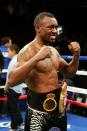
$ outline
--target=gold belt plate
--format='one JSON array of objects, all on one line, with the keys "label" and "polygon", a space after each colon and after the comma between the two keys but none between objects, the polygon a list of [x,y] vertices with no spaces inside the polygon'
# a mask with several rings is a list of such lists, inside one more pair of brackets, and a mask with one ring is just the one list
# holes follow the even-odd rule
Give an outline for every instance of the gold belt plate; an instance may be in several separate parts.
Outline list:
[{"label": "gold belt plate", "polygon": [[55,99],[53,98],[55,98],[55,94],[51,93],[50,93],[45,96],[48,97],[44,100],[43,105],[44,110],[48,112],[54,111],[57,106],[57,103]]}]

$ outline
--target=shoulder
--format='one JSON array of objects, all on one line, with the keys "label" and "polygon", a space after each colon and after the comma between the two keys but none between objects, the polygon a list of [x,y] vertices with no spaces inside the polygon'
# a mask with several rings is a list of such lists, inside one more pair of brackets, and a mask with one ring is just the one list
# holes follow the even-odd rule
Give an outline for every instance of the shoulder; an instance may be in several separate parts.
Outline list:
[{"label": "shoulder", "polygon": [[30,48],[29,44],[26,45],[19,51],[18,56],[20,56],[25,55],[26,51]]},{"label": "shoulder", "polygon": [[49,46],[50,47],[52,52],[54,53],[59,57],[60,57],[60,53],[54,48],[55,47]]},{"label": "shoulder", "polygon": [[26,61],[28,60],[33,56],[34,52],[32,47],[32,43],[29,43],[26,45],[19,51],[17,60],[21,60],[19,59]]}]

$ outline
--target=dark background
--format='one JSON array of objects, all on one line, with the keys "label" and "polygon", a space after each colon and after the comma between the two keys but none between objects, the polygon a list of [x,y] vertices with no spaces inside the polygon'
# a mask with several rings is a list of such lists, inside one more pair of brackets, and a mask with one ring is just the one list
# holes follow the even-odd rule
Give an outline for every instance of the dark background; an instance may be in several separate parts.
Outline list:
[{"label": "dark background", "polygon": [[63,30],[62,43],[61,40],[55,44],[55,46],[58,45],[63,49],[62,52],[64,54],[68,53],[66,47],[67,47],[66,42],[64,39],[65,37],[69,39],[78,41],[80,43],[81,47],[81,55],[87,55],[87,38],[87,22],[86,18],[87,14],[87,1],[85,0],[0,0],[0,37],[6,36],[10,36],[12,38],[13,42],[19,44],[20,48],[21,48],[27,43],[33,39],[35,35],[33,25],[33,21],[35,16],[39,13],[43,11],[48,11],[54,14],[58,21],[59,25],[61,25],[63,26]]},{"label": "dark background", "polygon": [[[33,21],[36,15],[41,12],[46,11],[48,11],[54,14],[58,21],[59,25],[62,25],[63,27],[63,33],[53,46],[59,46],[59,47],[61,54],[71,54],[67,47],[68,40],[69,41],[74,41],[72,40],[78,41],[81,47],[81,55],[87,55],[87,18],[86,20],[87,14],[87,0],[0,0],[0,38],[6,36],[10,36],[13,42],[14,43],[18,44],[21,49],[26,43],[27,43],[34,39],[35,35],[34,29],[33,26]],[[86,88],[87,90],[87,76],[80,75],[76,75],[73,80],[76,87]],[[87,63],[86,61],[82,61],[80,60],[79,70],[87,70]]]}]

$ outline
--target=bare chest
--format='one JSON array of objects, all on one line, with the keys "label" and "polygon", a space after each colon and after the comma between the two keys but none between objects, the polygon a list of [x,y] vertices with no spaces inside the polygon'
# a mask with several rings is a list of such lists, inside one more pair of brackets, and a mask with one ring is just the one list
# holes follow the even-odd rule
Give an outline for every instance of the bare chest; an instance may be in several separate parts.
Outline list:
[{"label": "bare chest", "polygon": [[36,66],[36,69],[41,72],[49,72],[53,69],[55,68],[57,71],[59,63],[59,61],[58,63],[59,59],[58,57],[55,53],[53,54],[48,58],[45,58],[45,59],[38,62]]}]

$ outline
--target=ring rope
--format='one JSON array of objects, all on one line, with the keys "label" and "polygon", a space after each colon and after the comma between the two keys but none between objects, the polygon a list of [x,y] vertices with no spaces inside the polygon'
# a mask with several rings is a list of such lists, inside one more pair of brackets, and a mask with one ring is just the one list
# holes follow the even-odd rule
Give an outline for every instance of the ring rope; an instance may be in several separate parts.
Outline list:
[{"label": "ring rope", "polygon": [[[66,102],[79,106],[87,108],[87,104],[80,102],[75,101],[73,100],[67,99]],[[27,99],[27,95],[21,95],[19,98],[19,100],[23,99]],[[2,97],[1,99],[0,97],[0,101],[7,101],[7,97]]]},{"label": "ring rope", "polygon": [[[67,55],[62,55],[62,59],[63,58],[67,60],[71,60],[73,56]],[[87,60],[87,56],[80,56],[80,60]]]},{"label": "ring rope", "polygon": [[[18,98],[21,99],[27,99],[27,95],[22,95]],[[8,100],[7,97],[2,97],[1,99],[0,97],[0,101],[7,101]]]},{"label": "ring rope", "polygon": [[[87,89],[83,89],[81,88],[68,86],[67,90],[73,92],[85,94],[87,94]],[[67,99],[66,102],[77,105],[83,107],[87,108],[87,103],[78,102],[73,100]],[[87,75],[87,71],[79,71],[79,70],[75,73],[78,75],[82,75],[86,76]],[[68,60],[72,59],[73,56],[66,55],[62,55],[63,58]],[[21,99],[27,99],[27,95],[22,95],[18,98]],[[87,56],[80,56],[80,60],[87,60]],[[0,101],[7,101],[7,97],[2,97],[4,98],[0,98]],[[7,69],[3,69],[2,72],[3,73],[7,73]],[[4,53],[3,55],[6,57],[8,57],[8,55]],[[0,88],[4,88],[4,86],[0,86]]]},{"label": "ring rope", "polygon": [[67,91],[79,93],[83,94],[87,94],[87,89],[80,88],[71,86],[67,86]]}]

